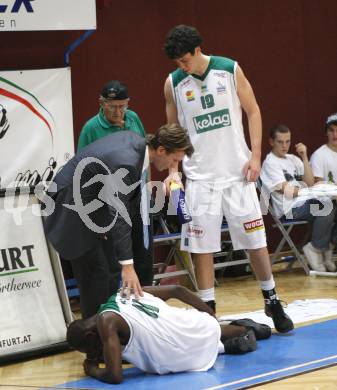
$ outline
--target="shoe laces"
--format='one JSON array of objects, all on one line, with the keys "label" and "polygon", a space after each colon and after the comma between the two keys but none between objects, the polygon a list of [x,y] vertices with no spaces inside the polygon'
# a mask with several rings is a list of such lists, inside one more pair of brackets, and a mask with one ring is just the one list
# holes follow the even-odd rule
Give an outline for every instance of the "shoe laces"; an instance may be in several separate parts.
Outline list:
[{"label": "shoe laces", "polygon": [[273,300],[267,299],[265,299],[265,303],[268,305],[273,305],[273,304],[275,305],[279,303],[280,303],[280,304],[283,308],[287,308],[288,307],[288,303],[286,301],[278,299]]}]

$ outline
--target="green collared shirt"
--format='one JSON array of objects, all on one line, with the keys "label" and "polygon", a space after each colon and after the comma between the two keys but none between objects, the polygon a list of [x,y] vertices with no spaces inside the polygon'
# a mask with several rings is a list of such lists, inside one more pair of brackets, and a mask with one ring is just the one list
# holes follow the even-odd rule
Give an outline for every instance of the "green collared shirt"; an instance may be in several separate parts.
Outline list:
[{"label": "green collared shirt", "polygon": [[128,130],[133,131],[141,136],[145,138],[145,131],[142,123],[140,119],[136,113],[131,110],[127,110],[124,117],[125,122],[123,127],[116,125],[111,124],[105,117],[102,109],[101,108],[97,115],[96,115],[88,121],[86,122],[81,131],[78,143],[78,151],[93,142],[101,138],[119,131]]}]

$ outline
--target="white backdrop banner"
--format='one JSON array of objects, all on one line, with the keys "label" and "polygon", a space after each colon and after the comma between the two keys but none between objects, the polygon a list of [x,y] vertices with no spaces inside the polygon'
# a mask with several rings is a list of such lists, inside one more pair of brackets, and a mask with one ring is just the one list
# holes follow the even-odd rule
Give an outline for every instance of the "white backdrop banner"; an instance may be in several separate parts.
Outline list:
[{"label": "white backdrop banner", "polygon": [[79,30],[96,29],[96,0],[6,0],[0,2],[0,27],[1,31],[22,31],[55,30]]},{"label": "white backdrop banner", "polygon": [[71,73],[70,68],[12,71],[0,72],[0,189],[11,187],[34,186],[43,181],[51,180],[59,169],[73,156],[74,150],[71,81]]},{"label": "white backdrop banner", "polygon": [[[0,299],[1,305],[0,326],[0,357],[47,346],[65,341],[66,329],[65,320],[57,289],[42,225],[42,220],[39,214],[40,207],[35,197],[27,195],[20,195],[20,197],[8,196],[0,199],[0,228],[1,232],[0,239]],[[18,208],[18,200],[21,206]]]}]

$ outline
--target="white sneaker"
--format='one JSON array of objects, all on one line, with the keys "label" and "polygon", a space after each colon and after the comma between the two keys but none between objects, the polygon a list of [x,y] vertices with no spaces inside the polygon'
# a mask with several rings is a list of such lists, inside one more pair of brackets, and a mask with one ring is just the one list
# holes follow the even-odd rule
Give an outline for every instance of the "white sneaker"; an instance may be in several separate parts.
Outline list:
[{"label": "white sneaker", "polygon": [[324,264],[329,272],[335,272],[336,270],[336,265],[334,261],[332,259],[333,250],[333,246],[331,244],[330,247],[328,250],[324,251]]},{"label": "white sneaker", "polygon": [[319,251],[318,251],[312,246],[311,241],[304,246],[303,247],[303,251],[312,270],[316,271],[325,272],[326,270],[325,266],[323,262],[323,253]]}]

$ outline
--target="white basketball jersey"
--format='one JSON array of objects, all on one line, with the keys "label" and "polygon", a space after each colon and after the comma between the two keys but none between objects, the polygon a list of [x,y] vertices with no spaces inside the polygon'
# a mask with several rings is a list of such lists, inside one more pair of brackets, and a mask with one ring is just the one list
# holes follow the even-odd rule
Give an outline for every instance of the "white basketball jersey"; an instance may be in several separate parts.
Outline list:
[{"label": "white basketball jersey", "polygon": [[137,301],[132,298],[128,300],[121,298],[119,293],[112,296],[106,304],[101,306],[99,314],[108,311],[112,311],[118,314],[128,323],[130,330],[130,338],[128,344],[123,348],[122,357],[142,370],[149,373],[165,374],[170,372],[193,371],[205,371],[212,367],[219,353],[223,352],[223,345],[220,340],[221,331],[218,321],[206,313],[200,312],[195,309],[183,309],[170,306],[160,299],[144,292],[144,296]]},{"label": "white basketball jersey", "polygon": [[211,56],[208,67],[203,76],[190,75],[179,69],[170,74],[171,85],[176,105],[180,125],[188,130],[195,151],[191,158],[185,157],[183,164],[185,175],[192,180],[202,180],[212,182],[217,181],[226,184],[237,181],[243,181],[243,167],[250,157],[250,153],[245,140],[242,123],[242,111],[236,88],[236,78],[235,74],[237,63],[229,58]]}]

